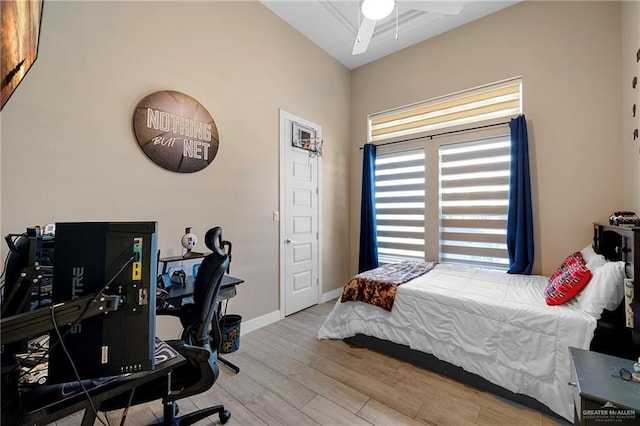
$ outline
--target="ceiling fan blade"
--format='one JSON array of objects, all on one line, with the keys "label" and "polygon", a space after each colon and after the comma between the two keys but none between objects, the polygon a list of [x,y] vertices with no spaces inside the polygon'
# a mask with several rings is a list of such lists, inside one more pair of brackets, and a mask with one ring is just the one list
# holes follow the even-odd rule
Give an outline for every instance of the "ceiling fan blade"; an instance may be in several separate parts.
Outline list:
[{"label": "ceiling fan blade", "polygon": [[464,1],[406,1],[400,0],[399,3],[406,9],[413,9],[427,12],[447,14],[450,15],[456,15],[460,13],[464,6]]},{"label": "ceiling fan blade", "polygon": [[374,32],[376,21],[363,17],[363,19],[357,34],[353,50],[352,55],[362,54],[366,51]]}]

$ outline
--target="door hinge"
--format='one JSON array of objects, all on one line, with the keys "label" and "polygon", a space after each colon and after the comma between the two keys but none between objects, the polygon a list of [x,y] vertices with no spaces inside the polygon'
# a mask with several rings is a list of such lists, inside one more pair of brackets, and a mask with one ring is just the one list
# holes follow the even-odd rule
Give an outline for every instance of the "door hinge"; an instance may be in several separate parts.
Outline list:
[{"label": "door hinge", "polygon": [[316,233],[316,240],[319,240],[319,233]]}]

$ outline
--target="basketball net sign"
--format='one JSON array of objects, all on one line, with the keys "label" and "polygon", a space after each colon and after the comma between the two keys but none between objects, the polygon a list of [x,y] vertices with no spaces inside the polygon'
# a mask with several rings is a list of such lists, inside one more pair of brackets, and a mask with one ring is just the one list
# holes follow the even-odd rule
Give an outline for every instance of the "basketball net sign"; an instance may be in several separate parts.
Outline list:
[{"label": "basketball net sign", "polygon": [[202,170],[212,162],[218,152],[219,138],[217,127],[214,120],[208,111],[195,99],[183,93],[172,91],[157,91],[143,98],[135,108],[133,120],[133,129],[138,143],[143,151],[154,163],[170,171],[182,173],[190,173]]}]

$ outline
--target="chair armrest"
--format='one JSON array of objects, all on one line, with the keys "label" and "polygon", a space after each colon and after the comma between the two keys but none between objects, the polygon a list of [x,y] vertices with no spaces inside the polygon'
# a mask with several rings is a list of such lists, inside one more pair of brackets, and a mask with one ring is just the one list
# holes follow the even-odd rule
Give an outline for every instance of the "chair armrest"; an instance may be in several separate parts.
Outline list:
[{"label": "chair armrest", "polygon": [[185,344],[184,340],[178,339],[174,339],[170,340],[165,340],[163,341],[174,349],[179,352],[179,349],[186,345]]},{"label": "chair armrest", "polygon": [[164,403],[177,400],[204,392],[212,387],[216,380],[219,374],[219,370],[216,364],[217,356],[217,352],[213,352],[208,348],[200,347],[186,344],[182,341],[175,341],[166,342],[172,345],[187,361],[187,365],[183,367],[178,368],[176,372],[178,377],[183,380],[189,377],[195,379],[186,386],[178,390],[172,390],[164,399]]}]

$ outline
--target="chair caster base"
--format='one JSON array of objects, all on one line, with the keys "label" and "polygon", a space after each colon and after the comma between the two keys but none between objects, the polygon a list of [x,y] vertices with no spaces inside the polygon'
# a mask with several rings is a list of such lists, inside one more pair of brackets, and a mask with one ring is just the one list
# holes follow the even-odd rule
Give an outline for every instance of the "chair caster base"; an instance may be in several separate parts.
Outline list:
[{"label": "chair caster base", "polygon": [[220,411],[219,416],[221,424],[226,424],[228,420],[229,420],[231,416],[231,412],[229,410],[225,410],[221,412]]}]

